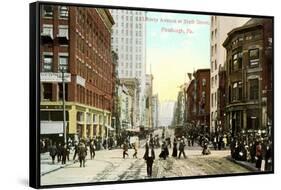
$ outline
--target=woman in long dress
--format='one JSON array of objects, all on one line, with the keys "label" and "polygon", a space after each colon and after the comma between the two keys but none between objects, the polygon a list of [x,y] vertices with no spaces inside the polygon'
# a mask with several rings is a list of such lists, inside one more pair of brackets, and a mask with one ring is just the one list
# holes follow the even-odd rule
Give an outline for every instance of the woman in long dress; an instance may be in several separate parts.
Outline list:
[{"label": "woman in long dress", "polygon": [[174,138],[173,145],[173,149],[172,156],[176,158],[178,153],[176,152],[178,152],[177,149],[177,142],[176,138]]}]

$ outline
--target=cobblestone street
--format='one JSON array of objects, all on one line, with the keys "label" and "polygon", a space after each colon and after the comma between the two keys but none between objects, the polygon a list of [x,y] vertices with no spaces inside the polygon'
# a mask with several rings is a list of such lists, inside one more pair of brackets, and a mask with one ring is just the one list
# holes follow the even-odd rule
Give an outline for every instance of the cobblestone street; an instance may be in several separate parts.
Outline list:
[{"label": "cobblestone street", "polygon": [[[148,178],[146,172],[146,164],[142,157],[144,153],[144,148],[140,148],[138,152],[138,159],[132,158],[133,150],[129,149],[129,157],[125,159],[122,158],[122,149],[96,151],[96,157],[92,160],[87,160],[85,168],[80,168],[78,163],[73,164],[73,160],[69,161],[65,167],[60,168],[60,165],[54,164],[59,168],[55,170],[42,175],[41,180],[41,185],[60,184],[68,184],[77,183],[96,182],[143,179]],[[170,156],[166,161],[158,158],[161,149],[155,149],[156,157],[153,167],[153,171],[152,178],[174,177],[185,176],[192,176],[216,174],[241,173],[249,172],[250,171],[241,166],[230,161],[226,158],[229,154],[229,150],[217,151],[212,151],[212,154],[207,156],[201,156],[201,147],[187,147],[186,152],[187,158],[176,159]],[[171,155],[171,148],[170,150],[169,149]]]}]

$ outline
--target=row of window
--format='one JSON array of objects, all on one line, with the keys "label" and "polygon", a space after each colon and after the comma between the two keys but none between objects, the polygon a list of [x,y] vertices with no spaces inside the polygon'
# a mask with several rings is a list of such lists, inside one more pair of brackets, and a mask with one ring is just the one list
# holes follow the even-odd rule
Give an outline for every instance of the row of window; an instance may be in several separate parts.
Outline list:
[{"label": "row of window", "polygon": [[103,95],[100,95],[91,91],[86,89],[79,85],[77,85],[77,100],[79,103],[88,105],[96,107],[103,109],[111,110],[109,109],[111,109],[110,106],[111,106],[110,101],[106,99]]},{"label": "row of window", "polygon": [[117,13],[122,14],[130,14],[139,15],[143,14],[143,11],[139,11],[129,10],[115,9],[110,9],[110,12],[113,14],[119,14]]},{"label": "row of window", "polygon": [[[43,101],[51,101],[53,99],[57,99],[58,101],[62,101],[63,99],[63,87],[62,83],[57,83],[59,84],[55,87],[57,87],[57,91],[55,92],[57,92],[56,96],[53,96],[53,84],[51,83],[43,83],[42,86],[42,90],[41,88],[42,93],[42,97]],[[68,101],[68,84],[65,84],[65,100]]]},{"label": "row of window", "polygon": [[[43,59],[42,72],[54,72],[54,64],[53,59],[54,61],[53,54],[51,53],[43,53]],[[59,55],[58,62],[58,71],[60,72],[62,71],[69,72],[69,69],[68,56],[64,55]]]},{"label": "row of window", "polygon": [[119,30],[118,29],[114,29],[112,35],[117,36],[121,35],[128,36],[133,36],[134,33],[136,37],[142,37],[142,32],[144,31],[140,30],[136,30],[136,31],[126,29],[125,31],[123,28]]},{"label": "row of window", "polygon": [[[229,102],[243,101],[242,89],[243,88],[241,80],[236,82],[232,83],[232,85],[233,86],[229,87]],[[248,85],[249,83],[249,87],[248,90],[249,90],[248,94],[249,100],[257,100],[259,95],[259,80],[257,79],[250,79]],[[217,92],[211,94],[211,106],[212,108],[216,106],[214,105],[217,105],[218,97],[219,99]]]},{"label": "row of window", "polygon": [[95,71],[84,63],[83,63],[77,59],[76,62],[76,64],[77,74],[81,76],[87,80],[87,82],[88,82],[95,86],[99,89],[107,93],[112,93],[112,85],[110,80],[109,78],[103,76],[110,76],[109,77],[112,75],[108,75],[108,70],[106,75],[104,71],[103,72],[98,74],[98,71],[95,72]]},{"label": "row of window", "polygon": [[[88,81],[91,82],[100,89],[104,90],[103,91],[111,93],[111,84],[108,80],[104,79],[103,79],[95,73],[94,73],[92,69],[90,69],[84,64],[82,64],[78,59],[77,62],[77,73]],[[43,59],[42,72],[54,72],[54,64],[53,59],[54,61],[53,54],[51,53],[43,53]],[[64,71],[65,72],[69,72],[69,61],[68,56],[64,55],[59,55],[58,62],[58,71],[60,72]]]},{"label": "row of window", "polygon": [[217,16],[211,16],[211,24],[213,28],[216,24],[217,20]]},{"label": "row of window", "polygon": [[131,46],[124,46],[120,44],[118,47],[118,44],[112,44],[112,47],[114,50],[115,51],[118,53],[119,49],[117,48],[119,47],[121,52],[124,52],[125,50],[125,53],[129,53],[127,52],[134,53],[142,53],[142,46],[134,46],[134,50],[133,52],[133,47]]},{"label": "row of window", "polygon": [[[242,92],[243,86],[241,81],[238,81],[231,84],[233,85],[229,87],[229,102],[232,102],[239,101],[243,100],[243,97]],[[249,100],[257,100],[259,97],[259,80],[257,79],[250,79],[248,82],[248,96]]]},{"label": "row of window", "polygon": [[[111,59],[111,54],[105,54],[108,56],[101,58],[100,53],[102,52],[99,52],[97,53],[94,48],[90,47],[84,42],[86,41],[79,37],[77,37],[76,40],[76,47],[78,51],[79,52],[83,54],[90,60],[91,60],[92,64],[93,64],[99,67],[103,71],[110,69],[111,69],[111,65],[109,63]],[[107,52],[109,53],[109,49]]]},{"label": "row of window", "polygon": [[216,71],[218,67],[217,66],[217,61],[215,60],[211,62],[211,72]]},{"label": "row of window", "polygon": [[212,31],[211,34],[211,41],[214,41],[217,37],[217,29],[216,29]]},{"label": "row of window", "polygon": [[[53,25],[51,24],[43,24],[42,30],[42,34],[45,35],[47,35],[51,37],[52,39],[54,36]],[[59,25],[58,28],[58,37],[67,37],[68,39],[69,35],[69,32],[68,25]]]},{"label": "row of window", "polygon": [[[77,13],[76,22],[80,26],[76,40],[77,47],[76,45],[77,50],[89,59],[95,68],[97,72],[94,72],[92,67],[91,69],[89,65],[83,63],[77,59],[76,62],[77,70],[78,74],[87,79],[86,80],[105,92],[112,93],[111,86],[112,86],[110,80],[107,78],[113,76],[107,74],[112,72],[112,65],[110,64],[111,60],[111,51],[110,38],[111,40],[110,34],[105,27],[103,22],[99,19],[94,20],[91,16],[98,16],[96,15],[89,15],[90,13],[83,10],[83,8],[79,8]],[[93,46],[92,48],[91,43]]]},{"label": "row of window", "polygon": [[58,14],[59,18],[64,19],[68,19],[69,15],[69,10],[67,6],[58,6],[46,5],[42,5],[42,9],[40,10],[42,10],[41,14],[42,12],[42,17],[47,18],[53,18],[54,14],[54,9],[58,9]]},{"label": "row of window", "polygon": [[[118,38],[118,36],[114,37],[112,39],[112,44],[116,43],[116,44],[120,43],[127,45],[132,45],[130,46],[134,45],[135,47],[135,44],[133,43],[133,38],[131,37],[127,38],[123,38],[122,36],[122,38]],[[142,43],[143,38],[135,38],[135,42],[134,40],[135,43],[141,45]]]},{"label": "row of window", "polygon": [[[232,55],[232,59],[229,60],[229,73],[234,72],[242,69],[243,59],[243,55],[242,50],[237,51]],[[248,65],[251,67],[257,67],[259,64],[259,49],[257,48],[255,49],[250,49],[248,52],[248,61],[249,59]]]},{"label": "row of window", "polygon": [[213,57],[217,52],[217,44],[215,44],[211,46],[211,57]]},{"label": "row of window", "polygon": [[[120,54],[120,60],[131,60],[132,62],[133,58],[133,55],[131,54]],[[142,59],[142,55],[140,54],[135,54],[135,60],[137,61],[141,61]]]},{"label": "row of window", "polygon": [[[108,61],[109,61],[111,54],[110,49],[111,51],[111,47],[104,46],[106,45],[99,39],[93,44],[94,46],[94,47],[90,47],[90,45],[89,43],[85,43],[87,42],[79,36],[77,36],[76,39],[76,46],[77,50],[78,50],[89,58],[92,59],[93,57],[92,55],[96,54],[95,51],[96,48],[98,52]],[[95,47],[95,49],[93,48]]]},{"label": "row of window", "polygon": [[125,67],[126,69],[130,69],[128,68],[132,69],[136,68],[137,69],[141,69],[142,68],[142,64],[140,63],[136,63],[135,65],[132,63],[125,62],[127,63],[121,62],[120,65],[121,67]]},{"label": "row of window", "polygon": [[212,108],[216,106],[217,104],[217,92],[213,93],[211,95],[211,106]]},{"label": "row of window", "polygon": [[139,71],[141,70],[135,71],[135,75],[133,76],[133,71],[131,70],[121,70],[120,74],[122,75],[120,77],[136,77],[140,78],[141,77],[141,73],[143,72]]},{"label": "row of window", "polygon": [[[122,22],[121,23],[115,23],[114,27],[114,31],[117,31],[118,29],[118,25],[121,24],[119,25],[123,28],[126,27],[124,28],[129,28],[129,26],[132,30],[133,28],[134,23],[133,25],[133,23],[130,23],[126,22],[127,23]],[[141,32],[143,25],[142,23],[135,23],[135,28],[138,29],[140,29]]]},{"label": "row of window", "polygon": [[123,21],[127,21],[127,22],[129,21],[133,22],[134,21],[138,21],[136,22],[140,21],[143,21],[144,19],[144,17],[143,16],[139,16],[131,15],[132,16],[127,15],[123,15],[113,14],[114,20],[116,20],[118,22],[119,19]]},{"label": "row of window", "polygon": [[247,41],[255,39],[260,39],[261,37],[261,33],[257,32],[255,33],[248,33],[243,36],[244,35],[237,36],[233,41],[232,39],[232,43],[231,41],[232,45],[234,45],[238,44],[238,43],[243,41],[245,40]]},{"label": "row of window", "polygon": [[[110,109],[110,101],[105,98],[104,97],[84,88],[81,86],[77,85],[77,100],[79,103],[97,107],[104,109]],[[56,85],[57,89],[56,94],[54,94],[53,87],[54,84],[50,83],[43,83],[42,86],[42,97],[43,101],[49,101],[53,100],[62,101],[63,99],[63,86],[61,82]],[[65,100],[68,101],[68,84],[65,84]]]},{"label": "row of window", "polygon": [[[92,15],[88,15],[84,8],[78,8],[76,19],[77,27],[78,29],[77,34],[79,34],[77,38],[78,41],[78,37],[84,47],[85,50],[86,48],[87,47],[91,49],[90,44],[94,46],[105,58],[111,56],[111,34],[107,29],[104,24],[102,20],[98,18],[94,19],[92,19]],[[80,47],[80,50],[83,51],[82,47]]]},{"label": "row of window", "polygon": [[218,82],[218,78],[216,74],[215,76],[211,77],[211,85],[213,89],[215,85],[216,86]]}]

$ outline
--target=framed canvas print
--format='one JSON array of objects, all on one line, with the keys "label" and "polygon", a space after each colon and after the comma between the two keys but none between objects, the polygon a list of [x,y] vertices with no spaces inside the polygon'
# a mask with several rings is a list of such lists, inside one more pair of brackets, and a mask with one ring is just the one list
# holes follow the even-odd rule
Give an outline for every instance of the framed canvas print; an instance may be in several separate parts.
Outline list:
[{"label": "framed canvas print", "polygon": [[196,178],[262,174],[274,173],[274,142],[273,82],[274,69],[273,48],[274,41],[273,34],[274,18],[270,16],[199,12],[188,10],[168,10],[158,9],[46,2],[30,3],[30,186],[36,188],[154,181]]}]

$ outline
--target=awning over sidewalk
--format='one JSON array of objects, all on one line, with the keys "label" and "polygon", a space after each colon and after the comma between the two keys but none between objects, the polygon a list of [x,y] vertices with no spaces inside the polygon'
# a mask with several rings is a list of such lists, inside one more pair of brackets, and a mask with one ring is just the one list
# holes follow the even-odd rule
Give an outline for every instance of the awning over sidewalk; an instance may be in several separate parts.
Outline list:
[{"label": "awning over sidewalk", "polygon": [[61,121],[41,121],[40,124],[40,132],[41,136],[43,133],[44,135],[51,134],[60,134],[64,133],[63,122]]}]

